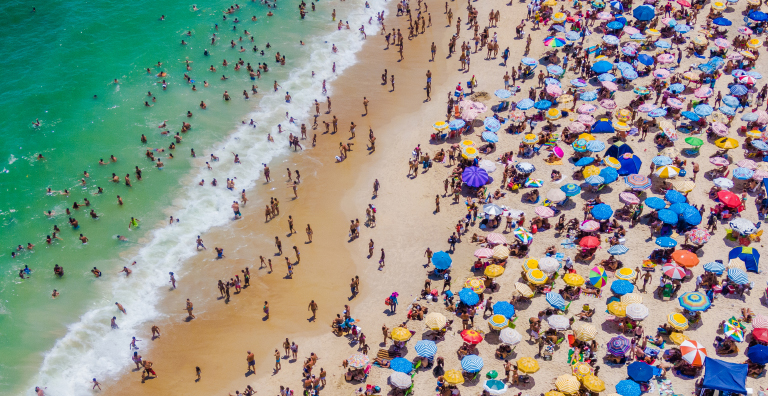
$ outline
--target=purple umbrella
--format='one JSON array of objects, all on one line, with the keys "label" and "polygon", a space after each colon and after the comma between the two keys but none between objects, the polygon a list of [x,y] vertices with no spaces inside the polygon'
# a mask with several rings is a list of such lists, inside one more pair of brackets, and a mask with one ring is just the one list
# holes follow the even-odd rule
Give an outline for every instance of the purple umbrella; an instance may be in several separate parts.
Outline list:
[{"label": "purple umbrella", "polygon": [[608,343],[607,348],[608,353],[617,356],[624,356],[629,350],[631,346],[630,340],[620,335],[612,338]]},{"label": "purple umbrella", "polygon": [[464,183],[471,187],[479,187],[484,185],[489,181],[489,176],[485,170],[478,167],[467,167],[462,174],[462,179]]}]

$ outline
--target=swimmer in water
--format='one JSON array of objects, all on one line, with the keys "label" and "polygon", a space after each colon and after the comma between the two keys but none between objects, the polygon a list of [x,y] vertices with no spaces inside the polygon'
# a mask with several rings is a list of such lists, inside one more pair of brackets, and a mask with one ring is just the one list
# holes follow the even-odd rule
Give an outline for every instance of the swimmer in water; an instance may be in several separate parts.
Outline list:
[{"label": "swimmer in water", "polygon": [[39,119],[36,118],[36,120],[33,124],[34,127],[39,127],[40,125]]}]

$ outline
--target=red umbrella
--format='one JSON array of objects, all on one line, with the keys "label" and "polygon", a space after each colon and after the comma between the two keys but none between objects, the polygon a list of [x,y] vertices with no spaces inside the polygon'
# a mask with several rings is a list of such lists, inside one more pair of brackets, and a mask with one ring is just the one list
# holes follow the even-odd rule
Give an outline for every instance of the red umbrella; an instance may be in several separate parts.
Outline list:
[{"label": "red umbrella", "polygon": [[741,205],[741,201],[738,195],[730,191],[723,190],[718,192],[718,199],[723,203],[729,207],[733,208],[737,207]]},{"label": "red umbrella", "polygon": [[676,2],[681,5],[685,6],[686,7],[691,7],[691,3],[689,1],[685,0],[677,0]]},{"label": "red umbrella", "polygon": [[754,329],[752,332],[752,336],[753,338],[762,342],[767,342],[768,344],[768,329],[764,328],[757,328],[759,329]]},{"label": "red umbrella", "polygon": [[469,329],[471,330],[463,330],[460,334],[463,340],[468,343],[475,345],[480,343],[483,339],[482,334],[475,330]]},{"label": "red umbrella", "polygon": [[580,240],[579,245],[586,248],[595,248],[599,246],[600,246],[600,241],[597,237],[591,236],[586,236],[588,237],[584,237]]}]

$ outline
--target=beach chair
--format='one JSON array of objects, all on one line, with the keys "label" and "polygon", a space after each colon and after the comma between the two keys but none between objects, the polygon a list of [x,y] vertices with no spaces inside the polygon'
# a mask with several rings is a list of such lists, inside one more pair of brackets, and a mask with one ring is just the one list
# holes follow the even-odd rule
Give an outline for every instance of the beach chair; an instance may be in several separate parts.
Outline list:
[{"label": "beach chair", "polygon": [[671,298],[674,289],[674,285],[670,284],[667,284],[662,291],[662,297],[665,298]]},{"label": "beach chair", "polygon": [[407,396],[411,395],[413,393],[414,385],[416,384],[412,383],[410,387],[405,391],[404,395]]},{"label": "beach chair", "polygon": [[692,147],[694,148],[689,148],[685,150],[684,151],[685,154],[691,156],[698,155],[699,153],[700,147]]}]

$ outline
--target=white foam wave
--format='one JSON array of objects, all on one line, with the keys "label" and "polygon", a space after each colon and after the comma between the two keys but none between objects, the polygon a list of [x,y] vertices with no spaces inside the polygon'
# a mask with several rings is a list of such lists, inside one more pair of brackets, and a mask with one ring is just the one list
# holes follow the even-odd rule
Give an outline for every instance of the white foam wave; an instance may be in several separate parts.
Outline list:
[{"label": "white foam wave", "polygon": [[[265,95],[261,100],[259,109],[247,116],[257,121],[257,126],[242,125],[211,151],[221,158],[212,171],[201,169],[194,171],[189,180],[217,178],[223,184],[225,179],[236,177],[236,192],[224,188],[200,187],[195,183],[183,189],[173,207],[173,216],[182,220],[178,224],[152,230],[148,243],[140,249],[133,259],[140,263],[129,278],[115,280],[99,306],[87,312],[75,323],[69,326],[67,332],[45,356],[39,373],[24,393],[32,396],[35,385],[47,387],[46,395],[91,395],[90,380],[95,377],[101,380],[118,378],[132,365],[128,345],[130,338],[146,327],[148,322],[161,318],[163,314],[155,304],[168,286],[168,271],[178,272],[185,262],[197,253],[194,242],[197,236],[214,227],[227,225],[232,219],[231,202],[239,198],[238,190],[255,188],[263,170],[262,164],[288,152],[287,132],[278,135],[276,126],[279,122],[286,127],[285,111],[289,112],[297,120],[297,125],[307,121],[307,112],[315,99],[322,100],[321,86],[324,79],[329,83],[357,61],[356,54],[365,44],[355,26],[365,25],[369,35],[377,30],[377,25],[368,25],[368,19],[384,8],[384,0],[369,1],[371,8],[365,9],[361,0],[358,9],[347,17],[352,29],[337,30],[324,36],[307,40],[308,48],[313,48],[306,62],[292,71],[288,80],[281,83],[283,90]],[[130,314],[118,316],[119,329],[110,329],[110,320],[115,312],[114,301],[120,301]],[[242,164],[233,164],[231,152],[238,153]],[[291,92],[292,103],[284,102],[285,91]],[[276,142],[272,143],[267,141],[267,132],[271,132]],[[331,54],[332,42],[338,47],[338,53]],[[287,131],[296,133],[298,126],[288,126]],[[331,71],[332,62],[336,62],[336,74]],[[255,215],[244,209],[245,215]]]}]

